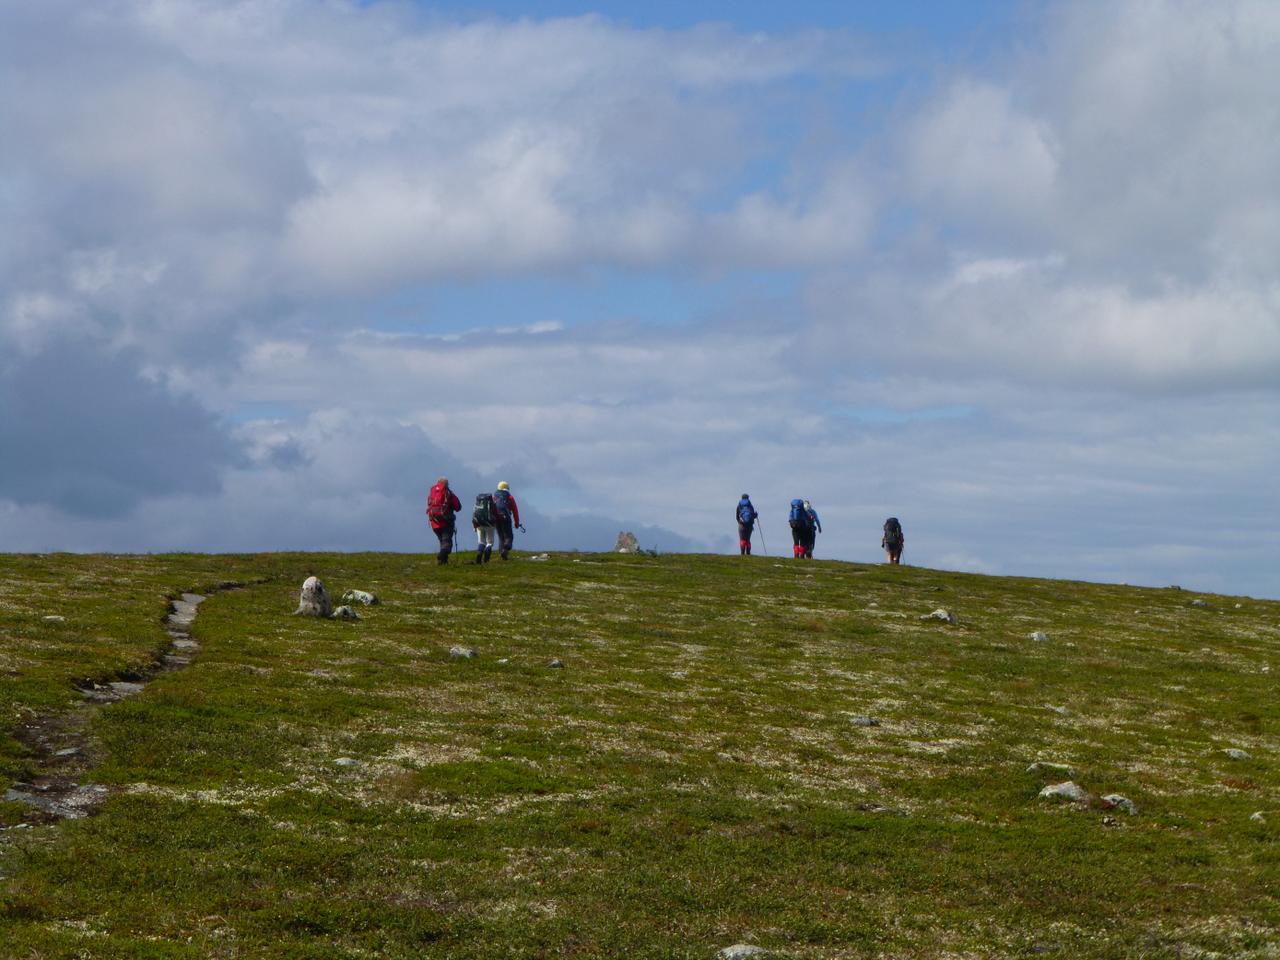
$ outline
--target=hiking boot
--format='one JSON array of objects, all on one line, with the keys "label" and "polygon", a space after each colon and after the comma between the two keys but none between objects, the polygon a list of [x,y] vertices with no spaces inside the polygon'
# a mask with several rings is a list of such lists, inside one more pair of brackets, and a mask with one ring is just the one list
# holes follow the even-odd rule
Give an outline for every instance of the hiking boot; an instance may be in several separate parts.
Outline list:
[{"label": "hiking boot", "polygon": [[483,562],[487,563],[490,561],[492,553],[492,545],[488,545],[484,547],[483,556]]}]

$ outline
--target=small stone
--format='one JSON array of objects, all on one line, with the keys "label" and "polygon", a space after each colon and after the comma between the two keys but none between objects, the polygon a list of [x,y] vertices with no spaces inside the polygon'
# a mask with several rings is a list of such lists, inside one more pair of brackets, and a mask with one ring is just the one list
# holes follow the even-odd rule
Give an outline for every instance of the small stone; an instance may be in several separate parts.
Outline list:
[{"label": "small stone", "polygon": [[476,651],[471,648],[456,645],[450,648],[449,654],[451,658],[466,659],[471,659],[476,657]]},{"label": "small stone", "polygon": [[1026,772],[1031,773],[1041,773],[1045,772],[1072,777],[1075,775],[1074,770],[1070,765],[1062,763],[1046,761],[1037,761],[1030,764],[1027,768]]},{"label": "small stone", "polygon": [[71,747],[56,751],[53,757],[60,758],[66,758],[79,755],[81,752],[80,748],[76,747]]},{"label": "small stone", "polygon": [[114,681],[108,685],[114,693],[121,697],[131,696],[141,692],[144,688],[144,684],[135,682],[123,681]]},{"label": "small stone", "polygon": [[548,554],[544,553],[543,554],[535,555],[528,558],[529,560],[534,561],[547,561],[550,559]]},{"label": "small stone", "polygon": [[762,948],[754,945],[744,944],[737,944],[723,948],[716,955],[721,960],[744,960],[751,957],[764,956],[767,952]]},{"label": "small stone", "polygon": [[1232,759],[1239,760],[1246,760],[1251,759],[1251,755],[1245,750],[1237,748],[1223,748],[1221,753]]},{"label": "small stone", "polygon": [[1262,811],[1255,811],[1249,818],[1251,822],[1262,824],[1266,823],[1266,817]]},{"label": "small stone", "polygon": [[1137,815],[1138,809],[1134,802],[1120,794],[1109,794],[1104,796],[1100,799],[1105,808],[1110,809],[1117,809],[1129,815]]},{"label": "small stone", "polygon": [[878,603],[876,602],[871,602],[867,604],[868,608],[876,608],[878,607]]},{"label": "small stone", "polygon": [[42,619],[47,622],[65,622],[66,618],[60,615],[45,615]]},{"label": "small stone", "polygon": [[938,608],[931,613],[921,616],[920,619],[925,620],[933,619],[952,624],[959,623],[954,614],[944,608]]},{"label": "small stone", "polygon": [[1110,816],[1103,816],[1101,820],[1102,826],[1112,828],[1120,826],[1120,822],[1117,818]]},{"label": "small stone", "polygon": [[1194,599],[1190,601],[1190,605],[1194,607],[1206,607],[1208,606],[1207,602],[1202,599]]},{"label": "small stone", "polygon": [[1242,609],[1243,605],[1241,603],[1238,603],[1234,604],[1234,609]]},{"label": "small stone", "polygon": [[1046,709],[1063,716],[1067,716],[1071,715],[1071,711],[1064,706],[1056,705],[1047,705]]},{"label": "small stone", "polygon": [[547,666],[550,668],[563,669],[564,665],[562,661],[557,658],[550,660]]},{"label": "small stone", "polygon": [[508,664],[510,662],[509,658],[501,658],[496,661],[497,664],[504,665]]},{"label": "small stone", "polygon": [[357,621],[361,619],[352,607],[344,604],[333,611],[331,618],[340,620]]},{"label": "small stone", "polygon": [[326,618],[330,617],[333,612],[332,602],[324,585],[318,577],[312,576],[305,580],[301,590],[298,608],[294,615],[299,615]]},{"label": "small stone", "polygon": [[859,727],[876,727],[880,726],[880,721],[874,717],[863,715],[854,715],[849,717],[851,725]]},{"label": "small stone", "polygon": [[360,761],[354,758],[346,757],[338,757],[333,762],[335,766],[346,768],[351,768],[360,766]]},{"label": "small stone", "polygon": [[1046,786],[1037,795],[1042,798],[1061,799],[1079,803],[1087,800],[1088,794],[1083,788],[1071,781]]},{"label": "small stone", "polygon": [[1045,632],[1037,630],[1030,634],[1030,640],[1038,642],[1045,642],[1049,640],[1048,636]]},{"label": "small stone", "polygon": [[363,605],[376,605],[381,603],[376,595],[367,591],[352,589],[343,594],[341,601],[344,604],[350,604],[359,603]]}]

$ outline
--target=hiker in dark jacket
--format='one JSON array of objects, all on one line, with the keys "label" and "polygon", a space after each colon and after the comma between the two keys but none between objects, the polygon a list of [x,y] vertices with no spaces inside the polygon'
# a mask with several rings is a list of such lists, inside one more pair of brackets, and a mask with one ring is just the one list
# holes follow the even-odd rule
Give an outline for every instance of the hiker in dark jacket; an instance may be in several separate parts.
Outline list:
[{"label": "hiker in dark jacket", "polygon": [[807,522],[806,527],[805,556],[812,559],[817,534],[822,532],[820,521],[809,500],[805,499],[803,505]]},{"label": "hiker in dark jacket", "polygon": [[753,530],[758,514],[751,502],[748,494],[744,493],[735,509],[735,517],[738,527],[740,551],[740,555],[750,555]]},{"label": "hiker in dark jacket", "polygon": [[446,564],[453,547],[453,541],[456,530],[456,514],[461,508],[461,502],[450,489],[446,477],[440,477],[429,493],[426,510],[432,529],[438,537],[440,547],[437,557],[438,564]]},{"label": "hiker in dark jacket", "polygon": [[797,498],[792,500],[790,504],[789,521],[793,536],[793,554],[796,559],[805,558],[807,555],[811,521],[807,513],[802,499]]},{"label": "hiker in dark jacket", "polygon": [[900,523],[897,518],[891,517],[886,520],[884,526],[884,533],[881,544],[882,548],[886,550],[889,564],[900,564],[900,560],[905,541],[905,537]]},{"label": "hiker in dark jacket", "polygon": [[492,493],[481,493],[476,498],[472,519],[472,525],[477,535],[478,545],[474,564],[489,563],[497,531],[497,514]]},{"label": "hiker in dark jacket", "polygon": [[501,559],[506,560],[513,546],[514,528],[521,528],[517,504],[509,489],[509,485],[505,480],[498,484],[493,496],[496,515],[496,524],[499,540],[499,551]]}]

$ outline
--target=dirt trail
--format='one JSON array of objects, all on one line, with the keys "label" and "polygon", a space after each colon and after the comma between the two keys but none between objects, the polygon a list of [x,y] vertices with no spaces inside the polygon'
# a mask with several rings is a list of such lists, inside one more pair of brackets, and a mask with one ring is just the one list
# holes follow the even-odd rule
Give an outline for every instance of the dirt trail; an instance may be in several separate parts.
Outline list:
[{"label": "dirt trail", "polygon": [[[190,591],[172,601],[163,621],[171,643],[152,663],[140,670],[126,671],[109,680],[97,682],[88,680],[76,685],[84,702],[61,714],[34,718],[15,732],[17,739],[31,751],[35,774],[27,781],[15,783],[3,793],[3,801],[23,804],[31,809],[27,820],[31,825],[83,818],[95,812],[111,793],[107,786],[82,781],[102,759],[102,748],[91,738],[92,721],[100,709],[137,694],[158,677],[190,665],[200,646],[190,633],[199,606],[207,597]],[[236,589],[246,585],[240,583],[222,583],[208,592]]]}]

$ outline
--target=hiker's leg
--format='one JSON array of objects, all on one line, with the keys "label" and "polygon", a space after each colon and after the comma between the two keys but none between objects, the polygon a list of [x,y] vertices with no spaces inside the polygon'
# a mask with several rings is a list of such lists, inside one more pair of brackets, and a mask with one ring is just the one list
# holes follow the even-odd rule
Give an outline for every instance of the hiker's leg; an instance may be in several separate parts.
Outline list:
[{"label": "hiker's leg", "polygon": [[497,530],[499,541],[499,554],[501,559],[506,560],[513,544],[513,530],[511,518],[499,518]]},{"label": "hiker's leg", "polygon": [[448,556],[451,545],[451,538],[452,534],[448,527],[441,527],[434,530],[439,540],[439,549],[437,555],[437,564],[443,564],[447,563]]}]

